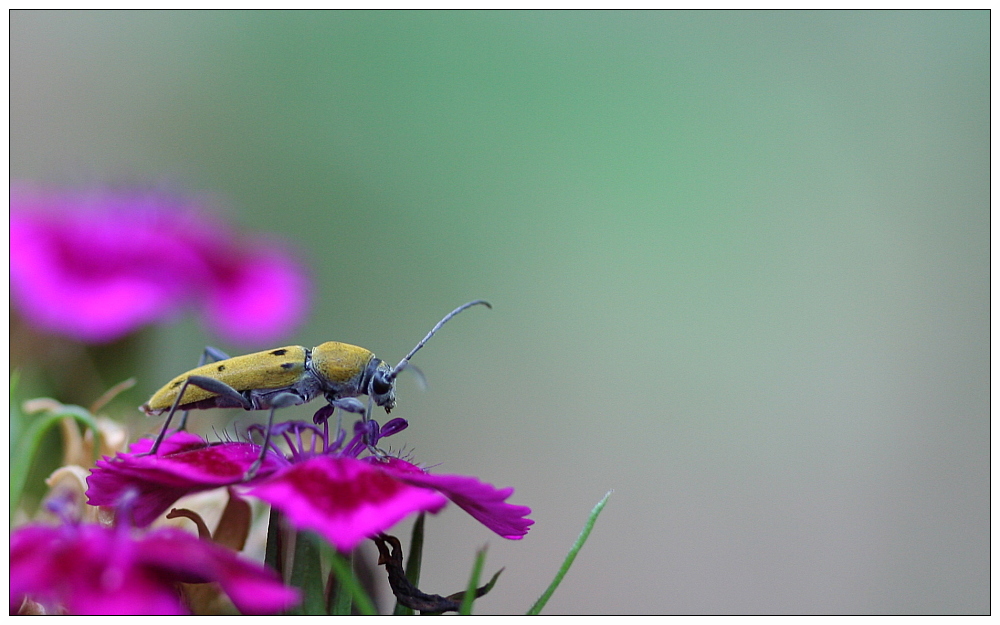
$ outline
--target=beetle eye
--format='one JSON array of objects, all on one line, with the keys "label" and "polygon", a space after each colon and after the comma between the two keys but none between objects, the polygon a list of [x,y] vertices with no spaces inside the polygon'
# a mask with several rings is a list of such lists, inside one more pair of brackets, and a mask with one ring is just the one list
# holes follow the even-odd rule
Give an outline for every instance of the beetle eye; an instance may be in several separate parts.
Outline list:
[{"label": "beetle eye", "polygon": [[392,384],[382,376],[377,374],[373,377],[372,384],[372,391],[377,395],[384,395],[390,392],[392,388]]}]

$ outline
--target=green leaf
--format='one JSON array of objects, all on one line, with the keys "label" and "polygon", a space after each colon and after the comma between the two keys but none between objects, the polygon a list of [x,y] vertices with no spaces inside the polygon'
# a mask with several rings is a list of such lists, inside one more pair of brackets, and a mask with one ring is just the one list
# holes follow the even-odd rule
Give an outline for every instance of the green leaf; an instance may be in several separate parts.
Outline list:
[{"label": "green leaf", "polygon": [[[411,536],[410,547],[410,552],[407,559],[405,571],[407,579],[412,583],[414,587],[418,587],[422,560],[422,550],[424,538],[425,517],[425,513],[421,513],[418,517],[414,524]],[[401,604],[397,601],[393,614],[396,615],[414,615],[414,610]]]},{"label": "green leaf", "polygon": [[506,569],[502,568],[495,573],[487,584],[478,590],[476,594],[481,597],[491,591],[497,582],[500,576],[504,571]]},{"label": "green leaf", "polygon": [[581,533],[571,548],[556,576],[542,595],[528,611],[526,615],[538,615],[551,597],[574,561],[576,556],[586,541],[599,515],[605,506],[610,496],[613,491],[609,491],[595,507],[590,514]]},{"label": "green leaf", "polygon": [[265,565],[275,570],[284,580],[281,553],[281,516],[279,511],[272,506],[269,513],[268,526],[266,542],[265,557],[264,561]]},{"label": "green leaf", "polygon": [[10,457],[13,458],[14,452],[21,437],[24,416],[22,414],[16,398],[15,399],[20,380],[20,371],[16,369],[10,372],[9,402],[10,410],[10,436],[9,441],[10,453]]},{"label": "green leaf", "polygon": [[290,584],[302,590],[302,604],[288,613],[296,615],[325,615],[325,607],[324,588],[320,555],[320,538],[309,532],[297,532],[293,567],[291,573]]},{"label": "green leaf", "polygon": [[331,567],[331,572],[335,576],[340,587],[344,589],[351,598],[355,607],[363,615],[377,615],[377,611],[371,599],[364,590],[362,585],[355,575],[349,562],[340,554],[333,549],[327,546]]},{"label": "green leaf", "polygon": [[[61,405],[60,410],[41,415],[34,419],[16,446],[17,453],[12,453],[10,478],[9,513],[11,522],[20,501],[36,452],[45,434],[50,427],[59,423],[63,418],[72,417],[94,432],[95,441],[100,439],[96,422],[91,414],[82,407],[73,405]],[[95,451],[99,448],[95,444]]]},{"label": "green leaf", "polygon": [[[473,603],[477,595],[477,590],[480,576],[484,567],[486,552],[486,546],[477,551],[476,557],[471,575],[464,594],[459,612],[460,615],[471,615],[472,611]],[[497,576],[491,581],[495,582]]]}]

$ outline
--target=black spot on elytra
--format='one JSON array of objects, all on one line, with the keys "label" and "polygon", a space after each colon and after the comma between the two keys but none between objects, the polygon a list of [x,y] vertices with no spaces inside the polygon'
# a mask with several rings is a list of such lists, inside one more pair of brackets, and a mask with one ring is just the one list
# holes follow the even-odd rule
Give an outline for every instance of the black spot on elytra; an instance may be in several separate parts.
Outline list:
[{"label": "black spot on elytra", "polygon": [[291,369],[295,367],[295,363],[290,362],[286,362],[281,365],[281,368],[286,370]]},{"label": "black spot on elytra", "polygon": [[279,356],[283,355],[287,353],[287,349],[277,349],[270,352],[271,355]]},{"label": "black spot on elytra", "polygon": [[175,381],[171,386],[171,388],[175,388],[179,387],[182,383],[182,381]]},{"label": "black spot on elytra", "polygon": [[217,367],[217,371],[221,372],[225,370],[227,366],[223,365],[218,365]]}]

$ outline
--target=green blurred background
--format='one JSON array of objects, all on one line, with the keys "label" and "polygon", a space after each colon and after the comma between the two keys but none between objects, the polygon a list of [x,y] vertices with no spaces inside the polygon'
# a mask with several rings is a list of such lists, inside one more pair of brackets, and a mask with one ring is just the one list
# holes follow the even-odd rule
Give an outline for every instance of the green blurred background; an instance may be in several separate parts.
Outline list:
[{"label": "green blurred background", "polygon": [[[489,542],[488,571],[507,567],[496,590],[476,605],[484,613],[523,612],[546,586],[591,508],[609,488],[615,491],[587,546],[549,605],[549,613],[986,613],[989,607],[989,13],[463,12],[15,12],[11,14],[11,177],[66,185],[153,179],[224,198],[233,221],[298,243],[314,274],[315,290],[310,322],[286,341],[311,346],[330,339],[361,344],[390,361],[400,358],[445,312],[470,299],[488,298],[495,310],[473,309],[456,318],[414,360],[430,381],[426,393],[410,377],[400,381],[398,412],[412,427],[392,442],[406,442],[420,462],[517,489],[512,501],[533,507],[536,524],[523,542],[501,540],[453,506],[430,521],[422,587],[442,595],[463,589],[476,547]],[[135,404],[195,361],[206,342],[232,351],[189,319],[155,331],[139,375]]]}]

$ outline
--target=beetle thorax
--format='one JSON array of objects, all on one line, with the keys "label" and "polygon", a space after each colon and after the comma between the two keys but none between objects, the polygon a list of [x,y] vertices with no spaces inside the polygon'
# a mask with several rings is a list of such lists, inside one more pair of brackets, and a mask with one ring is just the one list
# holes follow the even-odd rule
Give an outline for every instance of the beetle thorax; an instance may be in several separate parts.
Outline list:
[{"label": "beetle thorax", "polygon": [[353,345],[336,342],[327,342],[311,349],[310,368],[320,381],[326,392],[334,393],[341,397],[356,396],[367,391],[360,383],[374,356],[369,350]]},{"label": "beetle thorax", "polygon": [[338,342],[326,342],[312,349],[307,366],[319,382],[324,393],[329,397],[338,398],[351,397],[366,394],[372,398],[373,402],[389,411],[395,406],[394,380],[391,375],[392,370],[390,366],[365,348]]}]

